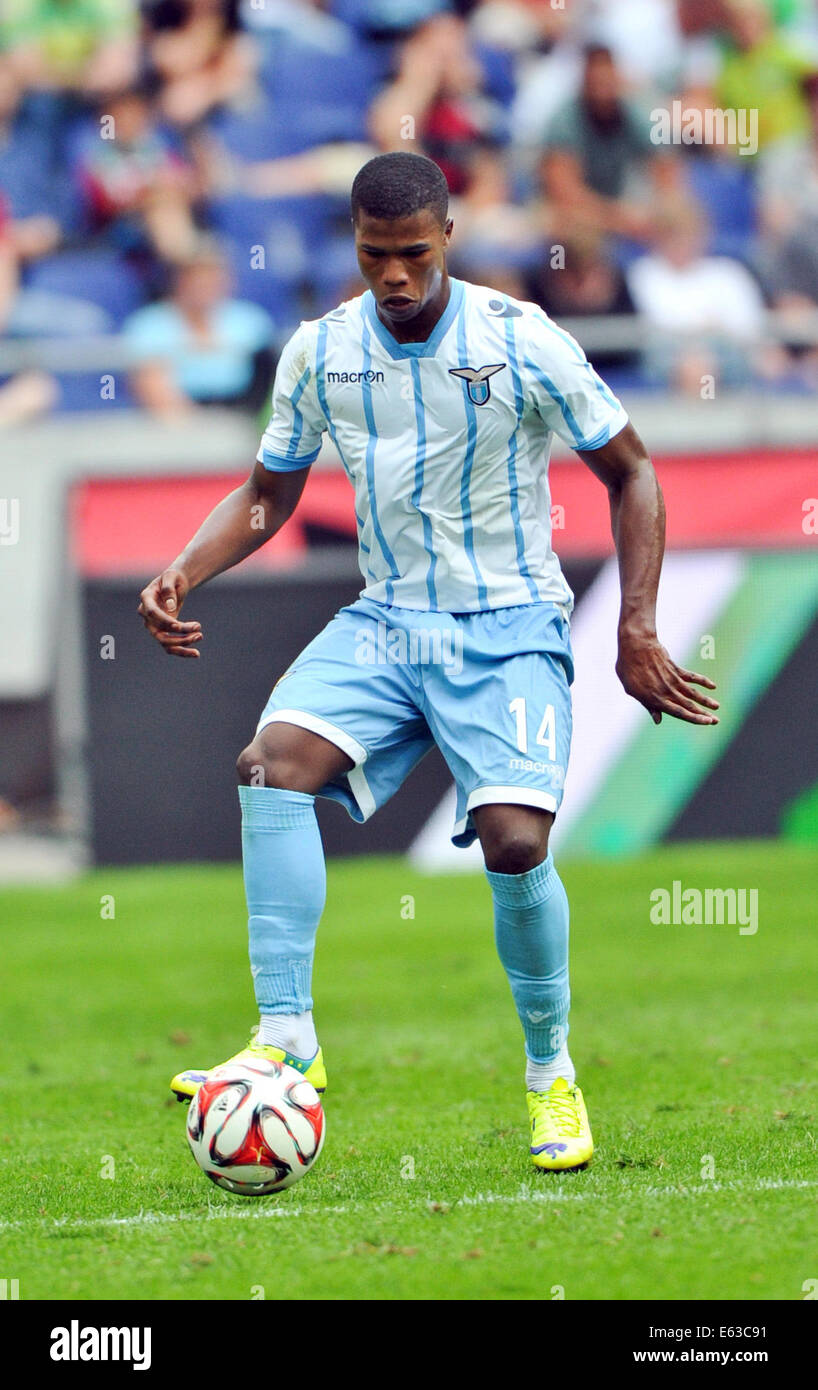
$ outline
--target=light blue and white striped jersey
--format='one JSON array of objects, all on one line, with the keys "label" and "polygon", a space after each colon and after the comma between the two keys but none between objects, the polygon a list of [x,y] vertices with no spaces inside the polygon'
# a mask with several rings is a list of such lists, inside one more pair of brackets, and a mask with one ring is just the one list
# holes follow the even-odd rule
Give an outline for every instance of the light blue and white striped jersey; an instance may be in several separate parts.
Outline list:
[{"label": "light blue and white striped jersey", "polygon": [[591,367],[575,339],[554,324],[538,306],[450,277],[450,301],[427,341],[400,345],[377,316],[375,299],[369,290],[316,320],[302,322],[281,353],[273,394],[273,411],[257,457],[270,470],[296,470],[312,463],[328,430],[354,487],[364,597],[409,609],[469,612],[548,601],[571,605],[574,600],[552,549],[548,468],[553,432],[576,449],[598,449],[628,423],[624,408]]}]

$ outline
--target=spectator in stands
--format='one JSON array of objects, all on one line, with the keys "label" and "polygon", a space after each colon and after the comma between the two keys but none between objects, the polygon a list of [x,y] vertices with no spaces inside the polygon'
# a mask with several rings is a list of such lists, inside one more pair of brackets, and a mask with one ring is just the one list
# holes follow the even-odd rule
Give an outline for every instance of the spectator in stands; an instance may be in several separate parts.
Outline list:
[{"label": "spectator in stands", "polygon": [[[482,178],[496,179],[490,165],[502,163],[500,151],[507,138],[504,109],[487,94],[484,70],[473,47],[464,21],[453,15],[439,15],[420,27],[403,45],[397,78],[374,99],[369,114],[370,134],[381,150],[416,149],[434,159],[442,168],[453,196],[463,194]],[[491,160],[484,158],[487,150],[493,151]]]},{"label": "spectator in stands", "polygon": [[452,263],[455,273],[475,282],[482,283],[515,297],[526,298],[524,273],[543,253],[550,228],[546,210],[538,200],[513,201],[507,162],[498,158],[492,146],[483,148],[478,145],[472,154],[472,179],[463,194],[450,198],[450,210],[455,226],[452,254]]},{"label": "spectator in stands", "polygon": [[71,91],[90,97],[121,87],[135,77],[138,57],[136,15],[133,0],[76,0],[3,0],[0,16],[0,51],[5,50],[18,75],[26,87],[49,90]]},{"label": "spectator in stands", "polygon": [[[10,325],[18,299],[21,266],[26,256],[48,248],[49,230],[46,219],[29,219],[27,224],[14,222],[1,195],[0,197],[0,337],[4,334]],[[45,412],[54,405],[57,395],[56,383],[45,373],[35,370],[28,370],[6,377],[0,375],[0,427],[16,424]]]},{"label": "spectator in stands", "polygon": [[768,282],[771,295],[780,307],[800,299],[812,309],[818,302],[818,72],[811,72],[803,81],[803,90],[808,103],[811,129],[808,139],[793,139],[779,145],[760,157],[758,177],[763,232],[767,242]]},{"label": "spectator in stands", "polygon": [[178,127],[187,128],[201,121],[215,108],[242,96],[254,75],[258,55],[253,42],[241,29],[239,0],[142,0],[147,61],[160,86],[159,104],[162,115]]},{"label": "spectator in stands", "polygon": [[90,128],[81,146],[76,172],[85,195],[89,227],[96,232],[103,232],[108,243],[125,253],[138,256],[147,253],[165,262],[176,263],[188,258],[196,238],[192,209],[198,187],[191,167],[183,160],[171,138],[157,124],[151,105],[150,84],[144,83],[118,93],[106,102],[102,122]]},{"label": "spectator in stands", "polygon": [[17,219],[39,214],[52,216],[57,223],[70,218],[74,210],[74,193],[57,144],[50,119],[46,120],[41,101],[24,93],[22,79],[8,56],[0,54],[0,186],[9,204],[11,213]]},{"label": "spectator in stands", "polygon": [[[635,309],[624,274],[607,251],[605,239],[597,232],[587,230],[576,233],[562,245],[552,246],[541,262],[527,276],[525,298],[536,302],[551,316],[558,320],[568,317],[595,317],[609,315],[634,315]],[[612,347],[591,352],[594,365],[599,370],[634,365],[638,359],[633,349]]]},{"label": "spectator in stands", "polygon": [[[679,161],[680,169],[679,194],[688,191],[693,200],[706,208],[711,231],[710,253],[732,256],[751,265],[755,259],[757,227],[757,203],[754,161],[750,156],[736,157],[736,150],[729,140],[729,129],[714,127],[712,140],[702,139],[681,147]],[[692,86],[681,90],[678,99],[686,120],[697,117],[702,134],[707,130],[708,114],[714,110],[713,91],[705,86]],[[737,137],[746,140],[753,137],[748,123]]]},{"label": "spectator in stands", "polygon": [[571,7],[556,8],[537,0],[479,0],[469,13],[469,27],[472,37],[493,47],[531,56],[550,52],[562,45],[577,27],[577,15],[569,13]]},{"label": "spectator in stands", "polygon": [[763,0],[726,0],[726,34],[730,43],[715,90],[716,104],[723,108],[758,112],[758,149],[770,147],[779,140],[806,135],[808,130],[808,113],[802,85],[803,79],[815,65],[815,57],[786,35],[777,32],[769,9]]},{"label": "spectator in stands", "polygon": [[197,166],[205,182],[206,192],[210,195],[238,194],[263,199],[299,197],[323,193],[345,198],[358,169],[379,151],[370,145],[352,141],[318,145],[301,153],[267,160],[243,161],[228,153],[218,138],[208,134],[196,142]]},{"label": "spectator in stands", "polygon": [[[37,119],[43,109],[29,99],[21,99],[21,79],[9,61],[0,58],[0,213],[0,333],[10,338],[78,336],[104,332],[110,328],[109,315],[85,297],[86,286],[79,280],[65,292],[38,283],[38,271],[52,260],[65,238],[59,215],[68,211],[67,181],[54,156],[50,125],[43,129]],[[55,405],[59,392],[56,380],[43,371],[27,370],[11,375],[0,383],[0,424],[7,425],[41,414]]]},{"label": "spectator in stands", "polygon": [[324,0],[265,0],[261,6],[257,0],[240,0],[239,15],[242,28],[250,34],[259,38],[263,43],[272,38],[277,42],[283,38],[329,53],[341,53],[351,40],[352,30],[344,20],[329,12]]},{"label": "spectator in stands", "polygon": [[543,188],[566,235],[582,226],[640,241],[649,239],[653,226],[651,205],[659,188],[666,188],[675,176],[675,159],[671,153],[652,143],[649,115],[623,96],[621,77],[608,48],[595,44],[587,46],[580,93],[557,111],[545,135],[545,147],[540,166]]},{"label": "spectator in stands", "polygon": [[764,304],[759,288],[747,268],[730,258],[704,255],[708,227],[703,211],[689,201],[665,203],[657,213],[653,250],[632,263],[627,272],[630,294],[638,312],[645,317],[650,331],[645,346],[644,369],[653,380],[699,396],[712,378],[713,384],[741,385],[750,381],[756,371],[772,374],[781,369],[780,355],[764,350]]},{"label": "spectator in stands", "polygon": [[444,171],[452,198],[451,210],[456,226],[453,266],[460,272],[514,295],[520,290],[519,266],[527,251],[534,251],[541,236],[538,209],[513,204],[505,147],[507,143],[507,116],[500,102],[490,95],[488,73],[463,19],[442,13],[421,26],[402,46],[397,77],[373,101],[369,114],[370,132],[381,149],[416,149],[434,159]]},{"label": "spectator in stands", "polygon": [[407,37],[433,16],[452,7],[449,0],[389,0],[332,0],[328,6],[337,17],[368,38],[388,44],[395,40]]},{"label": "spectator in stands", "polygon": [[[773,308],[781,312],[796,330],[810,322],[814,325],[818,316],[818,72],[812,72],[803,81],[803,89],[808,103],[811,131],[808,139],[782,142],[760,156],[758,178],[763,239],[760,265],[762,279]],[[818,343],[807,349],[797,345],[797,331],[790,354],[798,369],[814,387],[818,368]]]},{"label": "spectator in stands", "polygon": [[593,15],[590,21],[595,41],[609,47],[627,85],[637,90],[671,90],[677,85],[680,75],[679,68],[685,57],[685,49],[680,30],[677,0],[594,0]]},{"label": "spectator in stands", "polygon": [[152,413],[167,419],[183,418],[198,406],[214,405],[259,408],[271,384],[274,363],[271,350],[274,328],[270,317],[259,306],[230,298],[230,278],[218,244],[203,236],[185,264],[176,268],[172,297],[139,310],[125,323],[124,336],[135,358],[130,387],[140,404]]},{"label": "spectator in stands", "polygon": [[510,116],[510,123],[515,159],[529,176],[535,170],[541,157],[544,135],[557,111],[575,95],[580,85],[583,65],[583,25],[575,6],[555,9],[525,0],[486,0],[471,18],[471,30],[491,42],[501,42],[498,31],[506,29],[506,44],[519,43],[515,67],[517,88]]}]

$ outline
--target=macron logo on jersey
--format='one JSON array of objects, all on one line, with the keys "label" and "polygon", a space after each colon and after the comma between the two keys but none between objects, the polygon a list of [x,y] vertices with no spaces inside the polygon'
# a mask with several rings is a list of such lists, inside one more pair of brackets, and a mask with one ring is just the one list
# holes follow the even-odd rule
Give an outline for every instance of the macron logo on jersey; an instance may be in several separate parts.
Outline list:
[{"label": "macron logo on jersey", "polygon": [[344,384],[365,382],[370,383],[384,383],[385,377],[383,370],[369,369],[365,371],[349,372],[327,371],[326,375],[328,383],[335,383]]},{"label": "macron logo on jersey", "polygon": [[488,378],[503,369],[507,363],[487,365],[477,369],[468,366],[459,368],[450,368],[449,373],[466,381],[469,398],[475,405],[483,405],[490,399],[490,387]]}]

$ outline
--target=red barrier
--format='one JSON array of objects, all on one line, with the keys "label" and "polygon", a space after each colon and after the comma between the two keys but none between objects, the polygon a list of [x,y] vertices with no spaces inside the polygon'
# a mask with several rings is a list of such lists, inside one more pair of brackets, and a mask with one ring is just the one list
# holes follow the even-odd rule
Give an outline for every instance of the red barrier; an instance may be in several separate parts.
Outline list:
[{"label": "red barrier", "polygon": [[[659,457],[654,460],[664,491],[668,516],[668,548],[682,549],[732,546],[790,548],[816,544],[816,536],[809,528],[809,499],[813,499],[813,516],[818,513],[818,464],[814,452],[772,450],[679,457]],[[242,472],[195,477],[181,476],[88,481],[73,489],[70,511],[73,559],[85,575],[155,572],[175,556],[216,503],[247,476]],[[563,557],[596,557],[612,551],[607,494],[596,478],[578,462],[554,462],[550,469],[555,549]],[[338,534],[339,539],[355,536],[352,489],[343,471],[312,471],[296,515],[275,539],[245,563],[267,569],[283,568],[306,552],[305,526],[311,524]]]}]

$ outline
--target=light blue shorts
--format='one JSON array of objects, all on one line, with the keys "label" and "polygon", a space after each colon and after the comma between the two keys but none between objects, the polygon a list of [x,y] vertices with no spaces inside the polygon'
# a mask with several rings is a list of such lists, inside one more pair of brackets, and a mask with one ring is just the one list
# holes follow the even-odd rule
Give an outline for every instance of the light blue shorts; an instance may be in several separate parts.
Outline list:
[{"label": "light blue shorts", "polygon": [[457,786],[457,808],[453,844],[466,848],[476,837],[471,811],[488,803],[517,803],[556,812],[561,801],[570,748],[572,660],[567,610],[550,602],[465,614],[408,610],[362,598],[340,611],[279,679],[262,714],[256,733],[275,721],[293,724],[317,733],[344,750],[356,765],[349,772],[326,784],[318,794],[343,803],[354,820],[364,822],[393,795],[422,757],[436,744],[442,752]]}]

